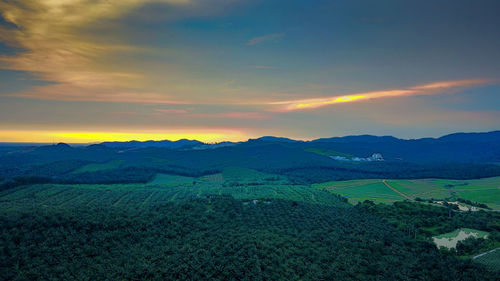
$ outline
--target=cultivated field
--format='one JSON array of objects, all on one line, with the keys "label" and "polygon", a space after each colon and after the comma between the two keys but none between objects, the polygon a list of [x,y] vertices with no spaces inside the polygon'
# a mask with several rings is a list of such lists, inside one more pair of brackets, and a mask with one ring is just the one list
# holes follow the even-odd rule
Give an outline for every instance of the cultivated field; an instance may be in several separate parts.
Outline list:
[{"label": "cultivated field", "polygon": [[176,200],[205,197],[212,195],[230,195],[237,199],[249,200],[280,199],[287,199],[297,201],[328,205],[339,204],[336,196],[328,192],[302,185],[292,185],[287,182],[286,178],[246,169],[231,168],[225,170],[221,173],[197,178],[162,174],[158,174],[152,182],[145,184],[44,184],[19,187],[0,192],[0,202],[3,210],[29,206],[52,206],[64,208],[75,206],[104,207],[131,207],[135,208],[150,205],[157,205]]},{"label": "cultivated field", "polygon": [[[461,198],[475,202],[483,203],[494,209],[500,209],[500,177],[489,178],[474,180],[458,180],[436,179],[400,180],[387,180],[386,183],[401,193],[413,199],[417,198],[428,199]],[[346,181],[330,182],[312,185],[316,188],[321,189],[325,189],[331,192],[340,194],[346,197],[354,203],[368,199],[376,202],[387,203],[404,200],[402,196],[384,184],[382,180],[352,180]]]},{"label": "cultivated field", "polygon": [[482,264],[490,270],[499,272],[500,274],[500,249],[498,249],[498,250],[490,252],[475,259],[473,260],[476,262]]},{"label": "cultivated field", "polygon": [[344,181],[330,182],[318,184],[314,184],[313,187],[320,189],[324,189],[348,198],[349,202],[354,203],[366,200],[372,200],[379,203],[391,203],[397,201],[404,200],[404,197],[387,187],[381,180],[376,179],[374,180],[356,180]]}]

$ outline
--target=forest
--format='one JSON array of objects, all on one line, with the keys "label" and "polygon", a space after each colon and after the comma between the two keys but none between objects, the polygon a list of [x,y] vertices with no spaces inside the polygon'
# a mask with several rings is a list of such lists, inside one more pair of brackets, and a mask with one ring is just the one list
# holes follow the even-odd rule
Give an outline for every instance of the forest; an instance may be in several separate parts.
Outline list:
[{"label": "forest", "polygon": [[458,259],[447,253],[441,253],[428,241],[416,240],[384,219],[365,210],[367,205],[350,207],[339,201],[339,205],[329,206],[285,200],[273,200],[255,203],[236,200],[229,196],[212,195],[205,198],[196,198],[138,209],[131,205],[127,208],[100,207],[88,208],[73,207],[59,208],[47,208],[41,204],[27,205],[17,209],[3,209],[0,218],[0,279],[5,280],[496,280],[497,275],[467,260]]}]

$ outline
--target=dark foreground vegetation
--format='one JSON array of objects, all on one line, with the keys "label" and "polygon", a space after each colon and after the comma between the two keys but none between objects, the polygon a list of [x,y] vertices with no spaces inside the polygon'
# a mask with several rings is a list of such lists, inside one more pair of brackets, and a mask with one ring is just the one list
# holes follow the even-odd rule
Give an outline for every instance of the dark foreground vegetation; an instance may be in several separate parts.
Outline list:
[{"label": "dark foreground vegetation", "polygon": [[429,241],[431,237],[444,233],[448,233],[460,228],[470,228],[479,230],[489,232],[488,239],[477,238],[469,238],[463,241],[458,242],[456,249],[451,249],[450,253],[460,256],[467,256],[480,253],[496,247],[500,247],[500,212],[481,211],[473,212],[465,212],[457,211],[455,205],[450,205],[443,207],[413,202],[396,202],[392,205],[380,204],[375,204],[369,200],[359,204],[356,207],[367,211],[379,217],[385,218],[389,222],[410,237],[413,237],[418,240]]},{"label": "dark foreground vegetation", "polygon": [[210,196],[204,199],[189,199],[161,205],[137,208],[130,204],[128,208],[48,207],[41,204],[26,205],[21,208],[2,210],[0,218],[0,280],[7,280],[454,280],[496,280],[496,276],[469,261],[456,259],[451,255],[439,252],[430,242],[414,239],[363,207],[351,207],[340,201],[336,207],[282,200],[272,200],[255,202],[236,200],[229,196]]}]

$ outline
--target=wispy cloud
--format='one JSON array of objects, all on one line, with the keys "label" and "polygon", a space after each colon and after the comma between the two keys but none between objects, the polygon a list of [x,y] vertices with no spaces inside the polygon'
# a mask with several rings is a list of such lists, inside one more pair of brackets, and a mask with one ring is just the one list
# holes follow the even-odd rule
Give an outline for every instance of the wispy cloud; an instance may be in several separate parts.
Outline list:
[{"label": "wispy cloud", "polygon": [[263,36],[257,37],[255,37],[249,40],[249,41],[245,44],[250,46],[262,43],[262,42],[272,40],[276,40],[280,38],[285,36],[285,33],[274,33],[272,34],[268,34]]},{"label": "wispy cloud", "polygon": [[357,102],[367,100],[384,98],[410,96],[421,95],[430,95],[456,91],[465,87],[469,87],[487,84],[492,81],[485,79],[474,79],[470,80],[465,80],[443,81],[426,84],[403,89],[392,89],[380,91],[366,92],[357,93],[346,95],[319,98],[271,102],[269,105],[277,106],[277,111],[290,111],[312,109],[337,104],[344,103]]},{"label": "wispy cloud", "polygon": [[221,113],[214,115],[214,117],[227,118],[246,119],[268,119],[270,116],[268,114],[264,114],[259,112],[227,112],[225,113]]},{"label": "wispy cloud", "polygon": [[248,112],[230,111],[232,112],[228,112],[206,113],[190,113],[185,117],[198,118],[210,118],[223,119],[227,118],[232,119],[243,119],[254,120],[267,119],[271,117],[270,114],[266,113],[256,112]]},{"label": "wispy cloud", "polygon": [[111,0],[105,1],[83,0],[50,1],[28,0],[18,1],[0,1],[0,12],[5,21],[14,26],[0,26],[0,41],[19,50],[19,52],[9,55],[0,55],[0,69],[23,71],[29,72],[39,79],[52,82],[47,85],[33,88],[17,95],[22,97],[65,100],[144,102],[170,103],[173,98],[161,94],[139,89],[144,89],[144,78],[139,71],[129,68],[119,68],[108,61],[115,53],[140,52],[141,48],[111,41],[98,32],[85,32],[86,28],[97,25],[103,21],[122,17],[134,9],[152,2],[189,6],[198,0]]}]

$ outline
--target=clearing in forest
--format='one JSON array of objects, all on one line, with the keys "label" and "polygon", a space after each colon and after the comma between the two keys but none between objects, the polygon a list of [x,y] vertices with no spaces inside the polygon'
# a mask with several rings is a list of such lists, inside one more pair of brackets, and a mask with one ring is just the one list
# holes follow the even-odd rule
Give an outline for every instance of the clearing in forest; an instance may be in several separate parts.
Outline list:
[{"label": "clearing in forest", "polygon": [[438,248],[443,247],[450,249],[452,248],[456,248],[457,243],[466,239],[470,237],[479,238],[487,238],[488,232],[481,231],[473,229],[465,228],[461,228],[449,233],[447,233],[433,237],[433,241]]}]

